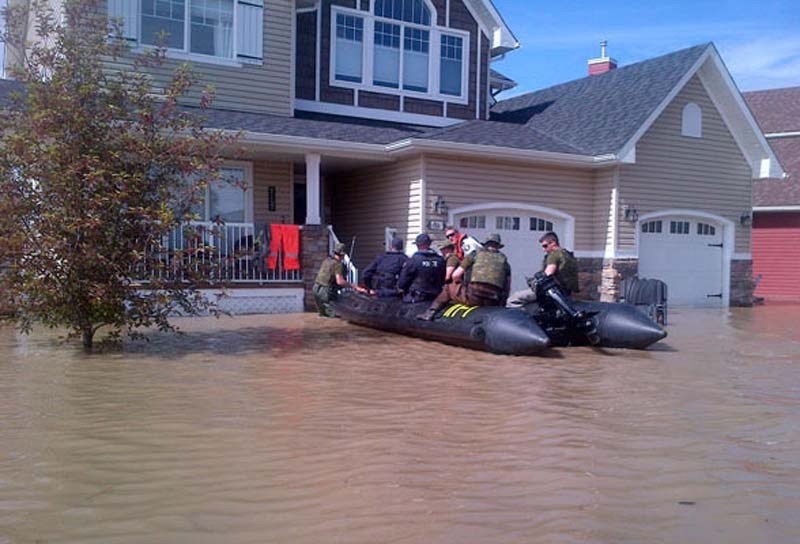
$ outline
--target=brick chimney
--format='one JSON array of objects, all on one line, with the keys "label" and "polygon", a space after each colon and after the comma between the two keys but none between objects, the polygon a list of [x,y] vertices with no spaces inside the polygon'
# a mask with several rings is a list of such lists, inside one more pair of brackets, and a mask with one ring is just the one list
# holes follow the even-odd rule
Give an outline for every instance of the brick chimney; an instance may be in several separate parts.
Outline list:
[{"label": "brick chimney", "polygon": [[588,75],[594,75],[601,74],[617,68],[617,64],[616,60],[607,56],[607,41],[605,40],[600,42],[601,48],[601,53],[599,58],[590,59],[588,62]]}]

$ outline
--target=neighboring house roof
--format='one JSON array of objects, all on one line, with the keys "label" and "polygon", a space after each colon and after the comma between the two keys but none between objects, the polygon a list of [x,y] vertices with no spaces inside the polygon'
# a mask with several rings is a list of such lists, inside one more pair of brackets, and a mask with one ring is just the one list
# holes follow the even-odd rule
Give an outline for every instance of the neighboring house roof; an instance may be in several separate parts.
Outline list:
[{"label": "neighboring house roof", "polygon": [[768,135],[777,133],[800,132],[800,86],[794,87],[747,92],[742,94],[764,133]]},{"label": "neighboring house roof", "polygon": [[[748,92],[743,94],[747,103],[767,137],[771,147],[780,161],[787,175],[786,179],[768,179],[754,183],[753,198],[754,207],[775,207],[800,206],[800,87],[785,88]],[[769,137],[778,134],[782,136]]]}]

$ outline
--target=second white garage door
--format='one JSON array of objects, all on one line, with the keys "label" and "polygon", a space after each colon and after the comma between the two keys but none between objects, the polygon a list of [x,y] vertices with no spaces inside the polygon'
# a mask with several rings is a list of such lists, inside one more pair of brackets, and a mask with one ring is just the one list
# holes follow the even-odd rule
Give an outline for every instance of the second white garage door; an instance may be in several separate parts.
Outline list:
[{"label": "second white garage door", "polygon": [[668,303],[672,306],[703,306],[717,307],[723,304],[723,226],[706,219],[678,216],[670,216],[642,222],[639,226],[639,277],[660,279],[666,283],[668,288]]}]

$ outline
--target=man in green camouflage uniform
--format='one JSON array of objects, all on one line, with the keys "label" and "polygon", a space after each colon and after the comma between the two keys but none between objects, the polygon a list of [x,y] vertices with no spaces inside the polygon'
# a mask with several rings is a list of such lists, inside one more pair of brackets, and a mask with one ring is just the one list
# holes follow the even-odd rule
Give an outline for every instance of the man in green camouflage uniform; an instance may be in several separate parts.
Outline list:
[{"label": "man in green camouflage uniform", "polygon": [[554,232],[547,232],[538,239],[545,253],[543,261],[542,269],[545,275],[550,276],[554,275],[560,286],[567,296],[579,291],[579,284],[577,260],[571,252],[560,247],[558,237]]},{"label": "man in green camouflage uniform", "polygon": [[[509,293],[511,278],[511,270],[506,257],[500,250],[503,246],[500,235],[494,233],[489,235],[484,243],[484,248],[466,256],[452,275],[453,283],[446,284],[440,295],[433,302],[427,311],[416,317],[422,320],[431,321],[437,311],[443,308],[452,301],[471,306],[504,306]],[[469,270],[469,282],[465,281],[465,275]]]},{"label": "man in green camouflage uniform", "polygon": [[[566,295],[579,291],[577,262],[573,254],[569,251],[560,247],[558,237],[554,232],[548,232],[540,237],[539,241],[544,252],[545,252],[541,269],[545,275],[554,275],[560,286]],[[507,305],[509,307],[520,307],[537,300],[535,291],[536,285],[534,278],[528,278],[529,288],[511,293]]]},{"label": "man in green camouflage uniform", "polygon": [[456,248],[454,242],[450,240],[441,243],[439,250],[445,260],[445,284],[452,283],[452,276],[454,272],[459,266],[461,262],[456,252]]},{"label": "man in green camouflage uniform", "polygon": [[327,317],[335,317],[335,313],[329,303],[336,298],[341,287],[345,287],[350,285],[345,278],[345,270],[343,260],[346,250],[344,243],[337,243],[334,248],[333,253],[324,260],[315,279],[312,290],[320,316]]}]

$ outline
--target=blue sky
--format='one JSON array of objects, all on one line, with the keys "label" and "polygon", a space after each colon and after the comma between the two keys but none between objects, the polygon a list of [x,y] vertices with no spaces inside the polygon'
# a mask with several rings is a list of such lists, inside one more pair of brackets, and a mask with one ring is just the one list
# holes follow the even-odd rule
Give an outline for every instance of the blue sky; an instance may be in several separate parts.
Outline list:
[{"label": "blue sky", "polygon": [[587,59],[600,56],[600,40],[608,40],[608,54],[622,66],[702,43],[714,42],[740,90],[745,91],[800,85],[800,0],[664,0],[660,2],[645,0],[636,2],[619,0],[542,2],[530,0],[492,0],[521,44],[520,49],[507,54],[504,60],[493,63],[493,67],[517,82],[518,88],[500,95],[500,99],[583,77],[587,74]]}]

